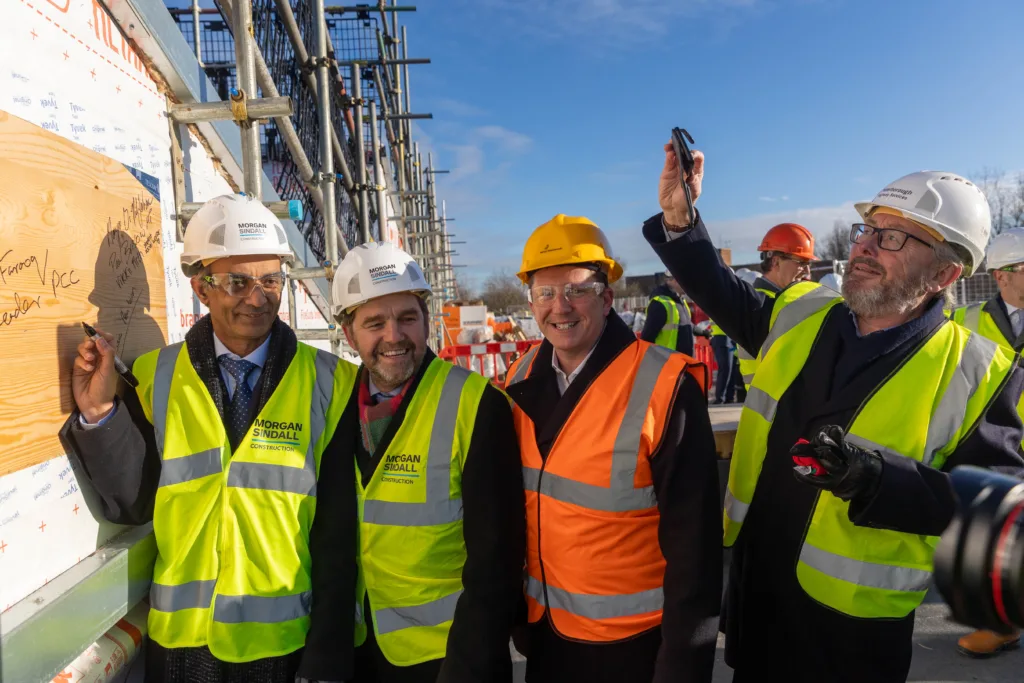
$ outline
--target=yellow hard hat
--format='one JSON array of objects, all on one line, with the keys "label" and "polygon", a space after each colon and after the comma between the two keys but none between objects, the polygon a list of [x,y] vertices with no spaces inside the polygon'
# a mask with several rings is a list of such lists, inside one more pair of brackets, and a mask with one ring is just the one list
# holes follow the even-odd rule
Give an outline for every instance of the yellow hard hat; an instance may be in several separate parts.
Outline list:
[{"label": "yellow hard hat", "polygon": [[607,275],[609,283],[614,283],[622,276],[622,268],[613,258],[609,242],[599,227],[587,218],[558,214],[554,218],[535,229],[525,244],[520,271],[516,274],[523,283],[528,283],[529,276],[532,272],[549,267],[593,263],[599,264]]}]

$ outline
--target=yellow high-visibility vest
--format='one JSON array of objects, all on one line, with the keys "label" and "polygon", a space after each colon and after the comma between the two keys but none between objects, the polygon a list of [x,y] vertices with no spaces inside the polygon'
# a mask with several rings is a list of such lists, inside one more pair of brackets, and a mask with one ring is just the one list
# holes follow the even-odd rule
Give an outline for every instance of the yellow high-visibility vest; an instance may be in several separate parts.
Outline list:
[{"label": "yellow high-visibility vest", "polygon": [[408,666],[444,657],[457,601],[462,593],[462,573],[466,558],[462,511],[462,472],[472,438],[479,402],[489,382],[484,377],[436,358],[429,365],[408,404],[403,421],[365,488],[357,462],[356,471],[359,522],[359,578],[357,589],[356,646],[365,642],[367,625],[362,610],[368,594],[377,644],[388,661],[398,666]]},{"label": "yellow high-visibility vest", "polygon": [[[946,322],[864,401],[851,424],[845,426],[848,440],[860,447],[914,459],[938,469],[972,430],[1009,377],[1017,361],[1015,354],[956,324]],[[848,519],[849,504],[827,492],[819,492],[795,570],[800,584],[809,597],[842,613],[861,618],[901,618],[919,606],[930,583],[933,551],[939,538],[856,526]],[[769,333],[758,354],[759,366],[742,410],[730,470],[724,517],[726,547],[735,543],[756,490],[778,402],[804,366],[829,310],[842,301],[839,294],[814,283],[798,283],[779,293],[773,311]]]},{"label": "yellow high-visibility vest", "polygon": [[357,367],[301,342],[283,377],[234,453],[216,405],[194,368],[186,344],[177,343],[139,357],[132,368],[139,381],[137,392],[147,419],[153,424],[162,465],[152,520],[158,550],[150,596],[149,635],[162,646],[172,648],[207,646],[216,659],[238,663],[288,654],[304,646],[309,624],[311,585],[308,539],[316,507],[316,489],[321,455],[334,434],[357,378]]}]

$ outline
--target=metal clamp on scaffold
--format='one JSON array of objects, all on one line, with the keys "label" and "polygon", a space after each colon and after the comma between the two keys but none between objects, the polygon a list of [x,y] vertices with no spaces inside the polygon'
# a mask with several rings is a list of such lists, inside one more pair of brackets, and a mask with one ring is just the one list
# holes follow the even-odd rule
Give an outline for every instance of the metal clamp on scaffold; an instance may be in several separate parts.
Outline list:
[{"label": "metal clamp on scaffold", "polygon": [[233,117],[236,122],[248,122],[249,118],[246,103],[247,98],[244,90],[236,89],[232,89],[230,96],[231,109]]}]

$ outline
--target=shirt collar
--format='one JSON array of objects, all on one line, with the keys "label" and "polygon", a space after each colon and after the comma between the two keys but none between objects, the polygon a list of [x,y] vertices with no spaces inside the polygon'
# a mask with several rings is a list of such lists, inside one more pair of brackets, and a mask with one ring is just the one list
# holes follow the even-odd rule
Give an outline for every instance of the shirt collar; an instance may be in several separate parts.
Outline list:
[{"label": "shirt collar", "polygon": [[1012,317],[1013,313],[1017,310],[1021,310],[1016,307],[1008,303],[1004,298],[1000,297],[1006,309],[1008,317]]},{"label": "shirt collar", "polygon": [[556,352],[552,349],[552,367],[558,377],[565,381],[567,387],[580,373],[585,366],[587,362],[593,354],[607,326],[607,317],[604,326],[604,327],[596,342],[587,355],[574,371],[566,375],[559,365],[557,358]]},{"label": "shirt collar", "polygon": [[369,396],[376,398],[380,398],[384,397],[391,398],[400,394],[405,387],[408,381],[390,391],[385,392],[381,391],[375,384],[372,378],[368,377],[368,384]]},{"label": "shirt collar", "polygon": [[228,350],[214,332],[214,344],[215,356],[218,358],[225,355],[232,359],[242,359],[250,362],[262,369],[266,361],[270,340],[270,336],[256,349],[244,358]]}]

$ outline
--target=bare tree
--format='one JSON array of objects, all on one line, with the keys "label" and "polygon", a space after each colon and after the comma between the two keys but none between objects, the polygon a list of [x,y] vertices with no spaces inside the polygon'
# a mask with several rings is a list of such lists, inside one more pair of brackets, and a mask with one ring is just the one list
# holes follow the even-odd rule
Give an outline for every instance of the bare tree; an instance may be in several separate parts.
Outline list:
[{"label": "bare tree", "polygon": [[490,275],[483,283],[483,289],[480,296],[490,311],[500,315],[506,315],[525,306],[527,302],[526,289],[515,275],[504,269]]},{"label": "bare tree", "polygon": [[989,204],[992,221],[992,237],[1008,229],[1024,225],[1024,173],[1019,173],[1015,176],[1010,176],[998,169],[986,168],[974,176],[974,181],[984,192]]},{"label": "bare tree", "polygon": [[461,273],[456,276],[455,286],[457,299],[462,300],[473,300],[479,298],[477,290],[475,278]]},{"label": "bare tree", "polygon": [[850,233],[851,227],[847,222],[841,219],[836,219],[831,230],[821,242],[821,247],[818,249],[820,257],[826,260],[838,260],[842,261],[849,258],[850,238]]}]

